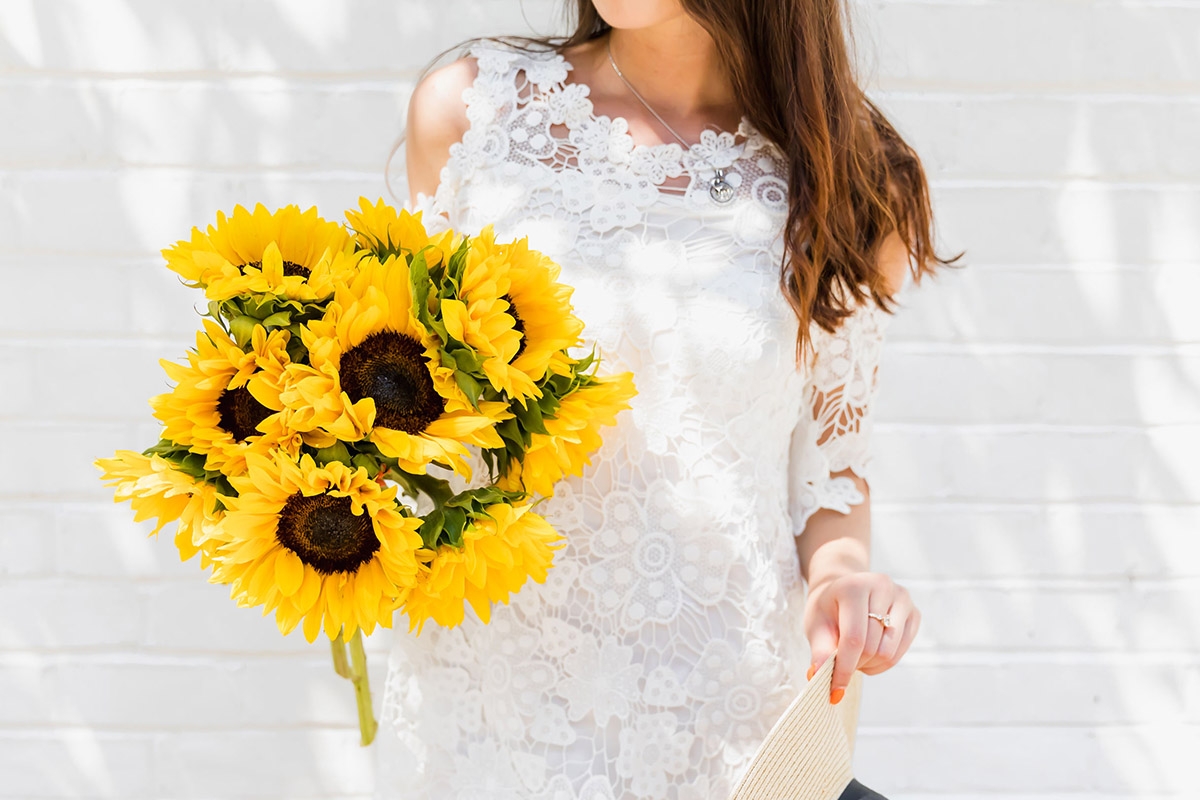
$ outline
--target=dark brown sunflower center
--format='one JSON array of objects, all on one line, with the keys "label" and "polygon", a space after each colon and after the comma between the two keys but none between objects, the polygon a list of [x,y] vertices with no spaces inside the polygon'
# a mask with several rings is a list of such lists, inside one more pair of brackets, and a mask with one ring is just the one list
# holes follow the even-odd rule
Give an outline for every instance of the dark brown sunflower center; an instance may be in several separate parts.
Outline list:
[{"label": "dark brown sunflower center", "polygon": [[368,397],[374,398],[376,409],[375,425],[412,434],[421,433],[444,412],[445,401],[436,391],[424,355],[424,347],[416,338],[392,331],[383,331],[371,335],[342,355],[339,371],[343,389],[353,402]]},{"label": "dark brown sunflower center", "polygon": [[[310,274],[309,268],[293,262],[284,260],[283,265],[283,274],[286,276],[298,276],[307,278]],[[261,261],[252,261],[242,266],[240,269],[243,273],[247,267],[251,267],[261,270]]]},{"label": "dark brown sunflower center", "polygon": [[220,419],[221,428],[231,434],[237,442],[244,442],[252,436],[262,435],[256,427],[274,412],[257,401],[244,385],[235,389],[225,389],[217,400],[217,409]]},{"label": "dark brown sunflower center", "polygon": [[509,303],[509,308],[507,313],[513,317],[514,321],[513,327],[521,336],[517,351],[513,358],[514,361],[525,351],[527,338],[524,323],[517,311],[515,303],[510,295],[505,294],[501,297]]},{"label": "dark brown sunflower center", "polygon": [[371,560],[381,544],[374,532],[370,515],[365,509],[361,515],[353,515],[350,497],[325,494],[308,496],[298,493],[288,498],[279,515],[276,533],[277,540],[284,546],[291,550],[306,564],[321,573],[352,572]]}]

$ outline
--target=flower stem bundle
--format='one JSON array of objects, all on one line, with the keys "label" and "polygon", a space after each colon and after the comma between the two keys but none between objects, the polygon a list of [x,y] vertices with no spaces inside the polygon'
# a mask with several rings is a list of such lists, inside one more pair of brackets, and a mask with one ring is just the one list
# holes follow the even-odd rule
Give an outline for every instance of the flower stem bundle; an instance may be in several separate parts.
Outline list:
[{"label": "flower stem bundle", "polygon": [[208,313],[184,362],[161,362],[174,388],[150,400],[162,439],[142,452],[123,450],[97,461],[118,502],[129,501],[138,520],[156,518],[152,536],[173,521],[181,560],[193,558],[244,607],[262,606],[285,635],[299,627],[310,643],[323,632],[330,639],[335,671],[354,683],[364,746],[375,733],[362,637],[403,612],[416,636],[427,621],[454,627],[472,610],[483,622],[528,580],[543,582],[563,539],[533,508],[564,476],[579,475],[635,391],[630,373],[601,376],[596,354],[577,354],[583,329],[555,263],[522,241],[498,243],[489,227],[473,237],[426,231],[420,216],[363,200],[344,226],[297,207],[237,209],[163,252],[169,267],[206,296]]}]

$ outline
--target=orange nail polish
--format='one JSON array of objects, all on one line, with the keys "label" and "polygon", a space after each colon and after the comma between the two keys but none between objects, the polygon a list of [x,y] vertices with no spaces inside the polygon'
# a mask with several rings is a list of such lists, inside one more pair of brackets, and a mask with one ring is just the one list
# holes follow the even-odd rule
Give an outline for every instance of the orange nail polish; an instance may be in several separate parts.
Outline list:
[{"label": "orange nail polish", "polygon": [[809,667],[807,673],[807,677],[806,675],[807,680],[811,680],[816,670],[815,664]]},{"label": "orange nail polish", "polygon": [[844,696],[845,690],[840,688],[838,689],[834,689],[831,694],[831,704],[838,704]]}]

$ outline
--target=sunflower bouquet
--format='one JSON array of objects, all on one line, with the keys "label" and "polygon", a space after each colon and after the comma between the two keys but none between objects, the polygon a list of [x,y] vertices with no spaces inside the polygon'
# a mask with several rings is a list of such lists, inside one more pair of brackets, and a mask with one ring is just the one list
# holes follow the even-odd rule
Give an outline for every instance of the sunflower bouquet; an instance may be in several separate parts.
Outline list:
[{"label": "sunflower bouquet", "polygon": [[119,502],[130,501],[137,520],[156,519],[151,536],[173,521],[180,559],[193,559],[243,607],[263,606],[286,636],[298,627],[310,643],[323,632],[331,641],[335,670],[355,683],[363,745],[375,735],[362,637],[403,612],[416,636],[428,620],[448,628],[463,622],[467,604],[487,623],[492,603],[505,602],[530,579],[542,583],[563,539],[533,507],[565,475],[580,475],[601,436],[635,392],[630,373],[601,376],[595,353],[575,356],[583,329],[555,263],[523,241],[497,242],[490,226],[472,238],[450,231],[431,234],[415,214],[363,199],[344,224],[321,219],[316,210],[240,208],[164,251],[168,267],[206,295],[207,311],[185,363],[161,362],[174,388],[150,400],[162,439],[142,452],[123,450],[96,462]]}]

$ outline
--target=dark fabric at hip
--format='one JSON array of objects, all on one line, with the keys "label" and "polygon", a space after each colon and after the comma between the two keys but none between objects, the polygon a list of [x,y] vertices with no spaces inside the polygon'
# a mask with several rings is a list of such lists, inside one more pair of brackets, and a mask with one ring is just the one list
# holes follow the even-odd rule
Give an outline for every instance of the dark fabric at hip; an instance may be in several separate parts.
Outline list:
[{"label": "dark fabric at hip", "polygon": [[852,779],[850,783],[845,789],[837,800],[888,800],[884,796],[874,791],[857,781]]}]

